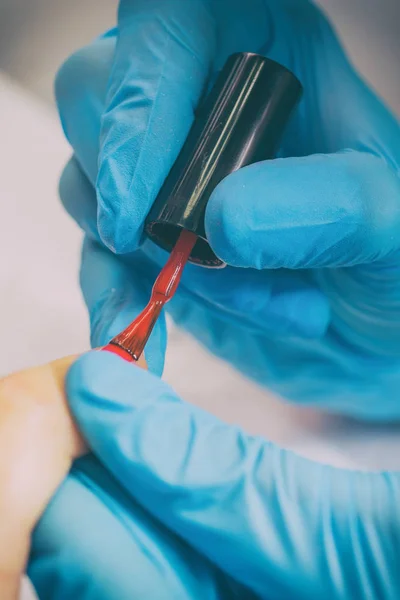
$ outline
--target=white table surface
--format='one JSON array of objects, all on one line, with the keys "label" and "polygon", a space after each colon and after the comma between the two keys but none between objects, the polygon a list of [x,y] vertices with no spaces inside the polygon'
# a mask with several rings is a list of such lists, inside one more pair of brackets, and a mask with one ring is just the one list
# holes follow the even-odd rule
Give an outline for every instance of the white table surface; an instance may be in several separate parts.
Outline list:
[{"label": "white table surface", "polygon": [[[3,343],[0,347],[0,375],[71,353],[85,350],[88,346],[88,324],[78,285],[78,273],[81,233],[60,206],[57,195],[58,176],[71,151],[63,138],[55,113],[0,73],[0,127],[2,134],[0,192],[0,241],[2,258],[0,262],[0,322]],[[206,353],[191,340],[176,329],[172,333],[168,353],[165,377],[186,400],[202,406],[228,421],[241,424],[248,432],[261,434],[310,458],[349,468],[400,469],[400,427],[365,426],[326,416],[283,403],[258,388]],[[203,364],[208,376],[204,378],[195,365]]]}]

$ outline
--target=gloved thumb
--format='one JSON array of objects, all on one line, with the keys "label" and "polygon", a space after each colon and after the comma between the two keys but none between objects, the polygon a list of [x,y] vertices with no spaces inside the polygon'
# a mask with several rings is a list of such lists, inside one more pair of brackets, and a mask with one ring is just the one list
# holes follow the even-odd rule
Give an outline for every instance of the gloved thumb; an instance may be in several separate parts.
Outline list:
[{"label": "gloved thumb", "polygon": [[258,437],[249,436],[238,427],[230,426],[204,411],[179,399],[170,387],[158,378],[107,353],[93,353],[81,357],[70,370],[67,381],[67,393],[72,411],[90,447],[119,482],[145,509],[226,573],[251,590],[260,598],[280,598],[295,597],[300,600],[353,597],[395,598],[400,576],[396,559],[400,535],[400,519],[397,507],[400,487],[399,473],[361,473],[335,469],[303,459]]},{"label": "gloved thumb", "polygon": [[217,187],[209,201],[206,216],[206,230],[213,249],[221,259],[233,266],[267,269],[286,268],[295,269],[348,266],[370,263],[389,256],[400,247],[400,181],[395,172],[383,160],[371,154],[352,151],[346,151],[335,154],[281,159],[259,163],[240,170],[228,177]]}]

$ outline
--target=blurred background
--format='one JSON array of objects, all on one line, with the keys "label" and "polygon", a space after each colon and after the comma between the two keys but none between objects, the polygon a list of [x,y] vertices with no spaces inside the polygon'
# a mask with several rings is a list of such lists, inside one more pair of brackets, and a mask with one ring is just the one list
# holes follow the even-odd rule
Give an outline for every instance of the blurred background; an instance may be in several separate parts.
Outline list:
[{"label": "blurred background", "polygon": [[[69,54],[115,23],[117,0],[0,0],[0,126],[2,133],[0,148],[0,249],[0,322],[2,338],[9,342],[0,346],[0,375],[61,356],[85,350],[88,346],[88,328],[86,311],[80,295],[78,278],[81,235],[78,229],[66,216],[57,199],[57,186],[60,173],[71,151],[63,137],[53,104],[53,80],[57,68]],[[213,359],[177,330],[172,330],[164,376],[184,398],[207,409],[224,419],[239,424],[251,433],[263,435],[306,456],[340,466],[359,468],[400,468],[400,431],[357,426],[279,402]],[[400,0],[319,0],[335,25],[356,66],[396,113],[400,116],[400,37],[398,33],[400,18]],[[197,364],[203,364],[207,379],[198,374]],[[25,588],[23,594],[24,600],[32,599],[34,595]]]},{"label": "blurred background", "polygon": [[[68,54],[114,24],[117,2],[112,0],[0,0],[0,67],[46,101],[52,102],[52,83],[55,70]],[[400,37],[397,32],[400,19],[400,0],[318,0],[332,17],[354,61],[367,78],[380,92],[396,111],[400,114]]]}]

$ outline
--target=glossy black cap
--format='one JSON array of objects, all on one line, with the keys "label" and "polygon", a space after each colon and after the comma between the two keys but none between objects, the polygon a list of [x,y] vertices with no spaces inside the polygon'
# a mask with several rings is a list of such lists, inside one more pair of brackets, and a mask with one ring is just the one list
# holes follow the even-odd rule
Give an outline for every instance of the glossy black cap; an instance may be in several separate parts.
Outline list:
[{"label": "glossy black cap", "polygon": [[229,174],[246,165],[275,157],[285,125],[301,96],[302,86],[292,73],[278,63],[256,54],[242,53],[232,55],[227,61],[209,95],[199,108],[187,139],[160,192],[146,220],[146,233],[156,244],[169,251],[173,248],[182,228],[198,234],[199,238],[189,259],[193,263],[211,267],[224,266],[211,249],[206,238],[204,223],[206,205],[215,187]]}]

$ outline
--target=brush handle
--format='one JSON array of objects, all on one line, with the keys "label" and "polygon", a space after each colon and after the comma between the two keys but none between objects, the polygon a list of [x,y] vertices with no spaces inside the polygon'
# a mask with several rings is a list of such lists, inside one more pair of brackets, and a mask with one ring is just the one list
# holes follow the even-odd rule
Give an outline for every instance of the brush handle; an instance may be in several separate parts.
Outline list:
[{"label": "brush handle", "polygon": [[124,330],[114,337],[104,350],[114,353],[129,362],[136,362],[140,360],[146,344],[159,317],[163,307],[174,295],[178,287],[185,266],[190,254],[198,239],[196,235],[189,231],[183,230],[180,235],[166,263],[157,277],[153,287],[149,303],[142,311]]}]

